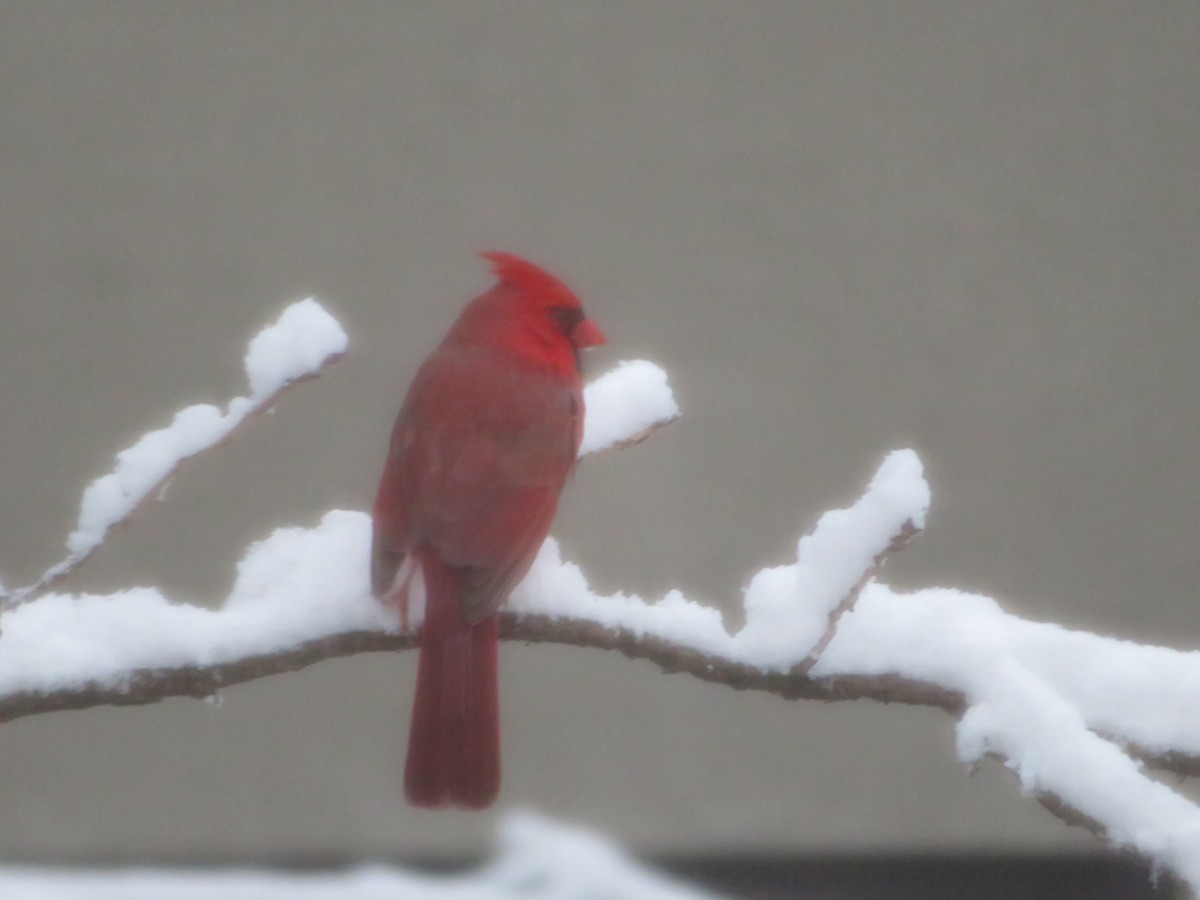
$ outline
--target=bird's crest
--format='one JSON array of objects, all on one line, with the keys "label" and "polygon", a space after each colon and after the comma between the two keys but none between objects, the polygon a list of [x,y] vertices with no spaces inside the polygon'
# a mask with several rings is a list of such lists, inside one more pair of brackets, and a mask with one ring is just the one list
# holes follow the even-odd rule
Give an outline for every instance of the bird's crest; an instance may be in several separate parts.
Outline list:
[{"label": "bird's crest", "polygon": [[551,274],[535,264],[510,253],[493,251],[480,254],[492,263],[493,272],[500,281],[527,292],[559,303],[580,306],[580,301],[567,285]]}]

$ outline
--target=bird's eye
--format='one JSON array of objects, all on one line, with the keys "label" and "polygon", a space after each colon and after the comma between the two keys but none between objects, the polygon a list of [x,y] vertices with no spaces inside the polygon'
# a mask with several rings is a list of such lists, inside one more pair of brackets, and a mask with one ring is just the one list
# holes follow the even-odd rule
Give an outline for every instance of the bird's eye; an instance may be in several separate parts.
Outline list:
[{"label": "bird's eye", "polygon": [[555,307],[549,311],[564,334],[570,337],[576,328],[585,317],[582,309],[575,307]]}]

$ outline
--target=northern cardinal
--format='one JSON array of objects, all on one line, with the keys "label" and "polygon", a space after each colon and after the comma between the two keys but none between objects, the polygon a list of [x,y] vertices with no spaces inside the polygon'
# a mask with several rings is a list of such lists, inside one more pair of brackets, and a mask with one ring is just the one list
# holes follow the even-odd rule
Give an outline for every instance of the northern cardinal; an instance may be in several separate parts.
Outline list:
[{"label": "northern cardinal", "polygon": [[498,609],[529,569],[548,532],[561,491],[575,464],[585,417],[579,351],[606,341],[568,286],[534,264],[507,253],[487,253],[499,283],[469,303],[439,345],[418,370],[397,417],[373,511],[372,589],[375,596],[400,608],[403,620],[423,604],[418,670],[404,781],[407,800],[419,807],[481,809],[493,804],[500,787],[500,760],[497,669]]}]

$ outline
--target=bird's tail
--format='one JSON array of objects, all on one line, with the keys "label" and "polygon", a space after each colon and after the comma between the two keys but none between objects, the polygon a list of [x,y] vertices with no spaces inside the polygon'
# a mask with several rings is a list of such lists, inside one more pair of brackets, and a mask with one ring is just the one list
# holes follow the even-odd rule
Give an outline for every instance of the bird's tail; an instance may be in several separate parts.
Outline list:
[{"label": "bird's tail", "polygon": [[494,615],[472,625],[467,618],[454,572],[442,561],[425,557],[421,562],[425,591],[425,617],[421,628],[418,670],[405,773],[405,793],[409,801],[419,807],[481,809],[490,806],[498,796],[500,781],[500,753],[497,662],[498,648],[498,621]]}]

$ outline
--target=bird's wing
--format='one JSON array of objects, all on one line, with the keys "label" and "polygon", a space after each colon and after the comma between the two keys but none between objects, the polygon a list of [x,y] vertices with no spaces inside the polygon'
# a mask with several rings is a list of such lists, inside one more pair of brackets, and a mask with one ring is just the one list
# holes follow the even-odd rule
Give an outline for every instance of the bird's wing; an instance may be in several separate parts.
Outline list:
[{"label": "bird's wing", "polygon": [[535,369],[508,364],[485,353],[442,350],[430,357],[417,376],[397,419],[377,499],[372,557],[372,584],[377,597],[389,590],[406,553],[423,544],[459,573],[467,614],[474,620],[492,613],[527,571],[549,528],[563,484],[573,469],[579,438],[582,411],[578,383],[568,383]]}]

